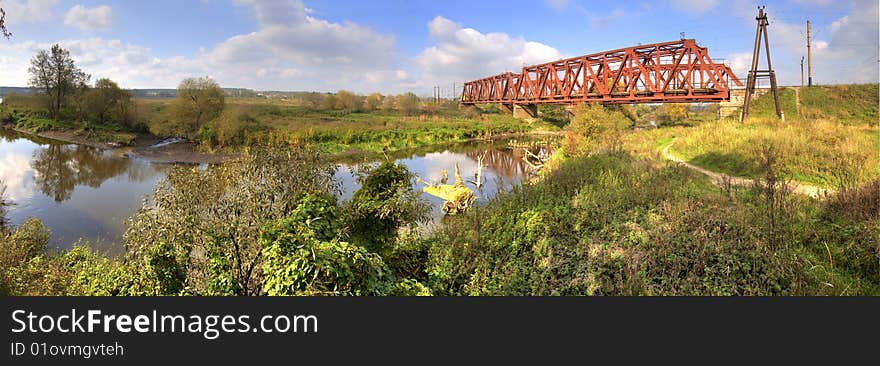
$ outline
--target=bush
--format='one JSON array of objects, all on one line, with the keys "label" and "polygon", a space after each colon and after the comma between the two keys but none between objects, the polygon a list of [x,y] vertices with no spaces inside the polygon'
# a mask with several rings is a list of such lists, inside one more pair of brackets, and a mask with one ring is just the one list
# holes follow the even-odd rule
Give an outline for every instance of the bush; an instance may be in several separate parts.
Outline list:
[{"label": "bush", "polygon": [[570,141],[583,146],[567,146],[570,152],[584,152],[598,148],[613,151],[620,150],[620,140],[622,133],[632,122],[620,111],[612,111],[598,104],[590,103],[584,103],[577,107],[569,125],[567,129],[578,136]]},{"label": "bush", "polygon": [[262,270],[264,274],[263,291],[269,295],[375,295],[383,293],[388,285],[388,270],[378,255],[369,252],[364,248],[339,241],[333,228],[335,205],[330,199],[306,196],[290,217],[269,224],[263,228],[260,238],[263,258]]},{"label": "bush", "polygon": [[353,242],[358,243],[374,253],[385,254],[397,237],[399,228],[429,221],[427,203],[421,199],[419,193],[414,191],[412,187],[413,176],[404,164],[397,164],[391,161],[386,161],[373,169],[365,176],[361,175],[358,179],[361,184],[361,188],[355,192],[347,208],[347,218],[348,230]]},{"label": "bush", "polygon": [[[237,295],[255,295],[262,292],[260,228],[267,223],[287,217],[297,206],[301,197],[308,194],[329,195],[335,194],[337,185],[333,179],[334,167],[312,150],[301,147],[290,149],[259,149],[248,152],[239,160],[202,170],[197,168],[177,167],[168,173],[165,180],[158,184],[152,198],[129,222],[123,239],[128,249],[128,261],[137,267],[137,273],[153,272],[164,294],[186,288],[187,292],[195,294],[224,294],[230,291]],[[185,286],[179,283],[183,268],[186,272]]]}]

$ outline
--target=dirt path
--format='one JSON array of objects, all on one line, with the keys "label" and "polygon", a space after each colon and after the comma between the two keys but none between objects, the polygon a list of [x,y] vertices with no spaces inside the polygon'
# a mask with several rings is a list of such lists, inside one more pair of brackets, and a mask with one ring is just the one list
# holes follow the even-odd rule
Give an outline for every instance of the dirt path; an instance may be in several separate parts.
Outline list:
[{"label": "dirt path", "polygon": [[[697,166],[684,161],[669,152],[670,147],[675,143],[674,139],[662,149],[662,154],[664,159],[672,161],[708,176],[714,184],[720,187],[726,185],[728,181],[730,185],[743,186],[749,186],[754,185],[755,181],[754,179],[730,176],[726,174],[714,172]],[[789,184],[793,192],[809,196],[815,198],[824,198],[836,191],[833,190],[792,181]]]}]

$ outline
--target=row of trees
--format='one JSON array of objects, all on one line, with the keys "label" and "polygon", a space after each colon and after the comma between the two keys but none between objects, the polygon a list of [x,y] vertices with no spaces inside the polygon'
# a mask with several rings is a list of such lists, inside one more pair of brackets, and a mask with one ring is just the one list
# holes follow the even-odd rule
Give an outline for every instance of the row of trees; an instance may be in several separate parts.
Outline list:
[{"label": "row of trees", "polygon": [[398,95],[383,95],[379,93],[374,93],[367,95],[360,95],[350,91],[345,90],[341,90],[334,94],[316,93],[309,93],[302,96],[301,101],[305,106],[316,109],[333,110],[342,110],[352,112],[369,112],[380,110],[388,112],[393,111],[398,111],[404,114],[409,115],[415,114],[420,110],[421,104],[420,98],[411,92]]},{"label": "row of trees", "polygon": [[93,85],[89,85],[90,75],[77,67],[69,51],[56,44],[49,49],[39,51],[31,60],[29,83],[31,87],[39,89],[45,99],[47,110],[54,120],[71,119],[86,123],[86,127],[91,127],[88,122],[95,122],[101,125],[111,122],[121,123],[130,127],[134,126],[134,106],[130,92],[122,89],[114,81],[104,78],[98,79]]}]

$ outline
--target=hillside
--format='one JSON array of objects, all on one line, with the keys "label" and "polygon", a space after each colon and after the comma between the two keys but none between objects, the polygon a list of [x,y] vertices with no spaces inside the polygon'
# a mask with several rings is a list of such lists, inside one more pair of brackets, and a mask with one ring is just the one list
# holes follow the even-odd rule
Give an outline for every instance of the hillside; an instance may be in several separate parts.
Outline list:
[{"label": "hillside", "polygon": [[[798,88],[788,87],[782,88],[780,92],[780,101],[786,118],[825,119],[847,124],[876,123],[880,117],[878,110],[880,99],[878,84],[851,84],[845,85],[819,86]],[[750,116],[757,118],[775,118],[775,108],[772,94],[768,93],[757,98],[753,102]],[[798,96],[800,103],[799,111],[797,104]],[[738,116],[739,112],[731,115]]]}]

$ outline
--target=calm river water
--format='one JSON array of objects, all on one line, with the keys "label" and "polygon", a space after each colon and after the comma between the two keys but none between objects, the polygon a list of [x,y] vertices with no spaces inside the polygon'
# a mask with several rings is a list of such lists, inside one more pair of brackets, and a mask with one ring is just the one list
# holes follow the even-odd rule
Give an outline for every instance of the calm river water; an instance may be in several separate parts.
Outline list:
[{"label": "calm river water", "polygon": [[[123,157],[117,152],[26,136],[0,127],[0,180],[6,187],[6,197],[14,203],[7,216],[16,226],[30,217],[38,217],[52,232],[50,246],[54,248],[69,248],[79,239],[87,240],[93,248],[110,253],[118,253],[125,220],[135,212],[172,165],[155,163],[140,159]],[[479,201],[484,201],[499,191],[509,189],[528,175],[528,166],[516,152],[505,148],[506,141],[496,141],[491,143],[471,143],[425,149],[395,155],[396,160],[408,166],[410,170],[427,182],[440,182],[442,168],[448,170],[450,185],[453,181],[454,167],[457,162],[465,180],[472,179],[478,166],[477,158],[483,156],[484,165],[483,172],[484,186],[477,194]],[[350,165],[339,165],[337,175],[343,186],[342,199],[349,199],[358,186]],[[440,209],[443,200],[422,194],[432,204],[434,223],[439,222],[443,215]]]}]

